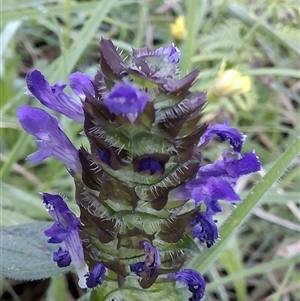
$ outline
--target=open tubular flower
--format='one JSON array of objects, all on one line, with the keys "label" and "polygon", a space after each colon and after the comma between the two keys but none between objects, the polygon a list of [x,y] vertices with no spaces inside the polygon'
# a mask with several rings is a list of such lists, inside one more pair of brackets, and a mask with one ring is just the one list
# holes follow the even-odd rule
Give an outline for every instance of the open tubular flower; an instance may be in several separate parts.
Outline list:
[{"label": "open tubular flower", "polygon": [[[198,75],[197,69],[180,79],[178,75],[179,50],[172,45],[152,51],[146,47],[132,50],[132,61],[128,64],[121,58],[111,41],[102,39],[100,45],[100,69],[93,79],[77,72],[70,76],[70,86],[81,101],[75,104],[74,100],[63,92],[63,84],[49,85],[39,71],[29,73],[27,81],[31,93],[47,107],[83,124],[83,130],[90,144],[89,148],[75,149],[61,129],[54,117],[40,109],[27,107],[19,109],[18,116],[23,128],[38,139],[39,149],[35,162],[39,162],[51,154],[77,173],[69,173],[75,178],[76,202],[80,210],[80,221],[70,212],[60,196],[44,194],[44,200],[50,213],[56,221],[53,226],[45,232],[51,243],[65,242],[66,248],[53,253],[53,260],[60,266],[66,266],[72,261],[80,275],[81,285],[96,289],[105,294],[114,290],[109,296],[114,297],[120,293],[123,299],[132,286],[129,300],[140,300],[141,295],[151,300],[151,289],[158,291],[170,301],[177,300],[175,283],[179,282],[188,287],[189,293],[184,300],[200,301],[205,293],[205,282],[203,276],[196,271],[183,268],[187,256],[196,248],[204,248],[206,253],[219,238],[215,215],[222,210],[219,201],[234,203],[241,201],[234,188],[239,177],[260,170],[260,162],[254,153],[243,153],[242,148],[246,137],[226,123],[209,126],[201,122],[202,110],[206,100],[206,93],[189,91]],[[215,137],[221,142],[227,142],[231,149],[223,153],[222,159],[207,164],[203,164],[201,153],[208,143]],[[89,266],[89,272],[83,269],[84,261]],[[39,120],[45,118],[45,122],[39,126]]]},{"label": "open tubular flower", "polygon": [[17,116],[21,125],[26,132],[36,137],[38,146],[38,151],[28,156],[28,160],[33,163],[37,163],[41,162],[50,156],[54,157],[66,165],[69,169],[78,173],[81,172],[81,164],[80,164],[77,150],[65,134],[57,118],[49,114],[41,109],[29,106],[20,106],[17,112]]},{"label": "open tubular flower", "polygon": [[86,288],[86,281],[84,277],[87,272],[84,257],[82,243],[78,231],[78,224],[80,223],[80,219],[76,217],[72,210],[71,212],[61,196],[43,193],[43,198],[45,206],[49,213],[55,220],[55,221],[51,228],[44,231],[45,235],[51,238],[47,239],[49,243],[60,243],[64,242],[66,249],[59,248],[58,251],[53,253],[53,259],[59,267],[63,267],[68,266],[72,262],[75,268],[79,278],[79,282],[78,283],[81,288]]}]

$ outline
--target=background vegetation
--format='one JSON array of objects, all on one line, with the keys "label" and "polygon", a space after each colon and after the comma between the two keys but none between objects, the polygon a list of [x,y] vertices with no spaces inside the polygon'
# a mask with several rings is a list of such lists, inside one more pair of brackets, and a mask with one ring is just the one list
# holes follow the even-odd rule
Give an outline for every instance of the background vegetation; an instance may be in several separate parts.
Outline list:
[{"label": "background vegetation", "polygon": [[[25,75],[32,67],[41,70],[52,84],[59,80],[67,82],[69,74],[77,70],[93,75],[98,68],[99,52],[99,41],[101,37],[113,39],[125,58],[133,47],[138,48],[145,45],[154,48],[173,42],[169,25],[180,15],[185,15],[188,33],[184,40],[177,44],[181,51],[181,69],[183,73],[199,67],[201,72],[194,89],[209,91],[219,72],[222,62],[226,62],[226,69],[234,69],[251,78],[252,83],[251,90],[245,94],[211,99],[207,105],[205,117],[211,124],[228,119],[248,136],[244,151],[255,150],[264,165],[260,174],[245,178],[237,185],[242,195],[267,172],[299,134],[299,104],[300,98],[299,65],[299,2],[295,0],[238,0],[234,1],[210,0],[112,0],[108,1],[42,0],[3,0],[2,7],[0,75],[1,105],[1,215],[0,222],[2,227],[49,219],[38,194],[42,191],[61,192],[72,200],[74,193],[74,186],[63,165],[51,159],[40,165],[29,165],[25,157],[37,149],[34,139],[22,131],[15,115],[16,109],[23,104],[39,105],[37,101],[25,94]],[[290,166],[284,166],[284,173],[262,198],[238,232],[219,248],[218,257],[207,269],[201,266],[208,281],[207,300],[236,301],[276,300],[293,301],[300,300],[299,255],[300,249],[299,234],[300,230],[299,187],[299,158],[295,158]],[[54,301],[77,300],[83,293],[74,287],[72,275],[66,277],[61,275],[45,281],[23,284],[2,278],[2,300],[40,300]],[[65,118],[61,118],[64,129],[76,146],[86,143],[78,133],[80,126],[76,126]],[[206,154],[207,159],[219,157],[226,146],[216,148],[212,142]],[[225,220],[232,208],[226,208],[221,219]]]}]

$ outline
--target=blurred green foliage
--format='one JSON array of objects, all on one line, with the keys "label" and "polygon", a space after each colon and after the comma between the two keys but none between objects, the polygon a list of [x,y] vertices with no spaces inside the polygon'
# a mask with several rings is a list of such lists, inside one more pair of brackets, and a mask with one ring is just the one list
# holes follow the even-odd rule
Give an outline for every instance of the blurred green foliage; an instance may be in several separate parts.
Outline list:
[{"label": "blurred green foliage", "polygon": [[[36,150],[35,140],[23,132],[15,116],[17,107],[24,104],[39,106],[38,101],[25,94],[25,74],[35,67],[43,72],[51,84],[59,80],[67,82],[69,74],[77,70],[93,75],[98,68],[99,54],[98,49],[100,37],[113,39],[123,57],[127,57],[132,47],[138,48],[146,45],[153,49],[172,42],[169,26],[180,14],[186,17],[188,35],[178,46],[181,51],[181,64],[182,76],[193,69],[198,68],[202,71],[194,88],[209,92],[223,62],[226,62],[226,69],[233,69],[251,78],[251,90],[245,94],[209,100],[204,117],[210,124],[228,119],[248,136],[244,151],[255,150],[263,163],[262,174],[268,170],[299,134],[300,73],[299,44],[299,2],[295,0],[239,0],[235,1],[217,0],[171,0],[167,1],[151,0],[77,1],[65,0],[3,0],[2,5],[0,76],[1,106],[1,207],[2,213],[1,226],[6,226],[48,219],[37,193],[43,191],[62,192],[72,201],[74,186],[63,165],[52,159],[34,166],[27,163],[26,156]],[[206,275],[210,283],[208,287],[208,300],[284,300],[299,300],[299,269],[291,256],[292,248],[299,252],[299,158],[296,158],[277,182],[260,202],[260,214],[256,210],[224,250],[219,260],[212,266]],[[62,117],[62,123],[67,134],[77,147],[86,142],[79,133],[80,127]],[[45,300],[59,300],[56,294],[58,289],[67,296],[66,284],[59,276],[52,280]],[[211,143],[211,148],[204,154],[207,161],[220,155],[224,149],[217,148]],[[238,187],[248,189],[260,176],[256,175],[252,178],[246,178]],[[71,204],[72,209],[76,210],[76,206]],[[5,288],[10,287],[6,281]]]}]

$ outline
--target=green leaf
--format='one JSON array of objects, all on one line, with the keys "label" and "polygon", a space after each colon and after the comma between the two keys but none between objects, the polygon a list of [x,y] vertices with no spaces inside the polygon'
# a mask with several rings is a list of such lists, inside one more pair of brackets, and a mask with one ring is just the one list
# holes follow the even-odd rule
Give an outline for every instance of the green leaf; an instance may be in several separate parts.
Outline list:
[{"label": "green leaf", "polygon": [[0,227],[6,227],[16,225],[25,224],[34,222],[34,220],[26,216],[25,216],[21,213],[19,213],[5,209],[1,208],[1,212]]},{"label": "green leaf", "polygon": [[[2,198],[1,207],[9,211],[9,210],[16,214],[21,214],[25,217],[36,219],[48,219],[49,215],[45,208],[41,198],[38,195],[36,196],[31,195],[17,188],[3,182],[0,182],[0,188],[2,192]],[[11,225],[18,223],[11,222],[10,224],[5,224],[3,220],[0,223],[0,224],[8,226]],[[18,224],[25,223],[20,221],[19,221]],[[29,224],[29,220],[24,222]]]},{"label": "green leaf", "polygon": [[55,275],[71,271],[74,267],[70,266],[65,268],[58,268],[52,259],[52,253],[58,249],[59,245],[48,243],[44,234],[43,231],[52,226],[53,222],[38,222],[34,223],[8,227],[1,230],[0,235],[1,257],[0,270],[2,275],[8,278],[20,280],[35,280],[47,278]]}]

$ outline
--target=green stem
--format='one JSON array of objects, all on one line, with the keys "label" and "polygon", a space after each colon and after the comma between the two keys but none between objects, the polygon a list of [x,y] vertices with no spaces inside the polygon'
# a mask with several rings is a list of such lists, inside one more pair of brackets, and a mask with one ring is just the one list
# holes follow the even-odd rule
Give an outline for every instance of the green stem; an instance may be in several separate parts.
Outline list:
[{"label": "green stem", "polygon": [[147,7],[146,3],[141,3],[139,4],[138,5],[138,12],[139,10],[138,17],[137,32],[134,44],[136,48],[141,48],[143,45],[145,30],[145,26],[147,15]]},{"label": "green stem", "polygon": [[195,254],[188,264],[188,267],[196,269],[204,273],[208,268],[216,259],[227,243],[229,239],[234,232],[246,219],[262,197],[280,176],[284,172],[295,157],[299,153],[300,145],[300,137],[298,137],[289,147],[286,151],[276,162],[264,177],[253,188],[248,194],[240,205],[234,210],[230,216],[222,225],[220,229],[220,236],[221,240],[214,246],[201,255],[200,257]]},{"label": "green stem", "polygon": [[284,278],[281,283],[275,294],[274,299],[273,297],[272,301],[279,301],[281,296],[282,296],[284,288],[286,287],[286,285],[294,270],[294,264],[291,264],[288,269],[288,270],[285,275]]},{"label": "green stem", "polygon": [[191,59],[193,56],[194,49],[195,33],[196,33],[195,28],[195,23],[197,12],[197,0],[190,0],[188,1],[187,2],[187,21],[188,29],[187,27],[188,34],[186,40],[185,39],[184,49],[182,53],[181,64],[181,70],[183,70],[183,72],[188,72],[186,71],[190,70],[191,64]]},{"label": "green stem", "polygon": [[64,41],[66,49],[68,49],[70,45],[70,41],[71,27],[71,5],[70,0],[65,0],[65,18],[64,35]]}]

